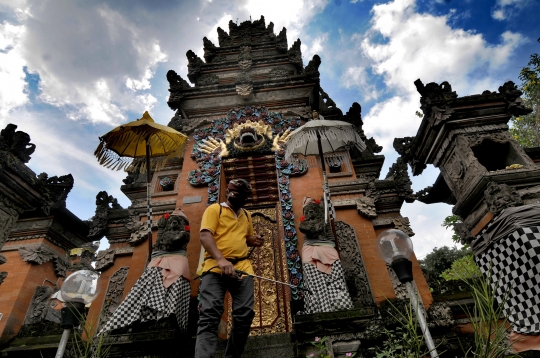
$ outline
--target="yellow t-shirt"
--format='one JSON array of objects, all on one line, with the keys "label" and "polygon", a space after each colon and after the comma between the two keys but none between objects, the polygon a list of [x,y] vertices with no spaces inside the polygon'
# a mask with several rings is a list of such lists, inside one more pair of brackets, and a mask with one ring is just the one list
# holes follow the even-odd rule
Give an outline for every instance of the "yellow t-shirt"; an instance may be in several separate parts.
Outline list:
[{"label": "yellow t-shirt", "polygon": [[[217,247],[226,259],[242,258],[247,256],[249,251],[247,244],[246,237],[254,234],[252,223],[251,216],[246,210],[239,210],[238,218],[232,209],[225,205],[217,204],[211,204],[205,211],[202,218],[200,231],[207,230],[213,234]],[[254,274],[249,258],[238,262],[234,265],[235,269],[247,272],[247,273]],[[210,256],[206,251],[203,272],[217,265],[217,261]],[[220,269],[217,267],[211,270],[212,272],[221,273]],[[220,205],[221,207],[221,215],[220,212]]]}]

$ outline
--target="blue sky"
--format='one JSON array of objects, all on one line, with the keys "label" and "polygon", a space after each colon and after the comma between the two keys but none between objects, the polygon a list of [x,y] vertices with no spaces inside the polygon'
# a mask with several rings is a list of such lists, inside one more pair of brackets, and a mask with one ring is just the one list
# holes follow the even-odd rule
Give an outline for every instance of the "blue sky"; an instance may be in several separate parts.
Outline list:
[{"label": "blue sky", "polygon": [[[540,2],[535,0],[441,0],[348,1],[344,0],[202,1],[134,1],[0,0],[0,128],[13,122],[30,135],[37,148],[28,165],[37,173],[46,172],[51,176],[72,173],[76,185],[67,199],[68,208],[84,220],[94,215],[96,194],[102,189],[116,197],[125,208],[130,203],[119,189],[125,174],[100,167],[93,155],[99,137],[116,125],[136,119],[147,109],[158,123],[167,124],[174,113],[167,107],[168,87],[165,74],[171,68],[187,79],[186,51],[190,49],[202,57],[202,39],[205,35],[217,45],[217,26],[227,30],[229,20],[240,22],[265,16],[266,23],[273,22],[276,33],[286,26],[289,46],[300,37],[305,65],[315,53],[321,56],[321,86],[345,113],[354,101],[361,103],[366,135],[375,137],[386,158],[382,178],[398,157],[392,147],[393,137],[414,136],[421,121],[414,113],[419,109],[419,96],[413,83],[419,77],[424,83],[448,81],[460,96],[480,93],[487,89],[494,91],[508,79],[518,83],[519,70],[527,64],[530,54],[540,52],[540,26],[535,18],[540,11]],[[417,256],[422,257],[436,246],[451,245],[451,233],[440,226],[444,218],[452,212],[449,205],[404,204],[402,214],[408,217],[416,234],[413,239]],[[412,177],[415,192],[432,184],[438,174],[438,169],[428,168],[420,177]]]}]

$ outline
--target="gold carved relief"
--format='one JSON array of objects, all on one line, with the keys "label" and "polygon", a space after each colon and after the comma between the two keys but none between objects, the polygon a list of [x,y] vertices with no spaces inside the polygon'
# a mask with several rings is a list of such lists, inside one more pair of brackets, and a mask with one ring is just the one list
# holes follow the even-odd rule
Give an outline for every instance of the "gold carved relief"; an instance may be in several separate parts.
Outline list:
[{"label": "gold carved relief", "polygon": [[[264,236],[264,246],[255,249],[250,258],[256,275],[278,281],[289,282],[286,269],[287,265],[286,260],[284,242],[279,233],[281,227],[277,221],[276,207],[262,209],[250,210],[252,217],[255,232]],[[251,335],[258,335],[274,333],[289,332],[292,328],[292,322],[290,313],[288,287],[266,280],[254,278],[255,316],[251,329]],[[229,333],[232,323],[232,304],[228,299],[228,323]]]}]

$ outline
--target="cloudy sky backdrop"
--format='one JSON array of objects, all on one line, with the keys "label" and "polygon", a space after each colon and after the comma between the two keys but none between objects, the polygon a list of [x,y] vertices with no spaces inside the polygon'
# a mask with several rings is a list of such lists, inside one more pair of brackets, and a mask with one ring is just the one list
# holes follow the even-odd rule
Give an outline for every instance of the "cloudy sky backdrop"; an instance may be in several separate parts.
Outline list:
[{"label": "cloudy sky backdrop", "polygon": [[[419,96],[413,83],[419,77],[424,83],[448,81],[460,96],[476,94],[488,89],[494,91],[508,79],[518,83],[519,70],[528,63],[529,55],[539,51],[540,26],[536,16],[540,13],[539,0],[405,0],[383,1],[361,0],[230,0],[143,1],[129,0],[102,1],[64,0],[0,0],[0,128],[12,122],[30,135],[37,148],[28,165],[37,173],[46,172],[51,176],[72,173],[76,184],[67,200],[68,208],[84,220],[94,215],[96,194],[103,189],[116,197],[125,208],[130,201],[118,190],[126,174],[101,168],[93,155],[99,137],[117,125],[139,118],[147,109],[158,123],[167,124],[174,113],[167,107],[168,85],[164,74],[171,68],[187,79],[187,61],[185,53],[190,49],[203,57],[202,39],[205,35],[217,45],[217,26],[228,31],[228,21],[240,22],[265,16],[266,23],[274,22],[276,34],[286,26],[289,46],[300,37],[305,64],[317,53],[321,58],[321,86],[345,113],[354,101],[361,103],[366,135],[375,137],[386,158],[382,178],[397,156],[392,146],[393,138],[415,135],[421,120],[414,114],[419,108]],[[409,217],[415,234],[413,240],[417,254],[421,258],[435,247],[452,245],[450,232],[441,227],[442,220],[452,212],[449,205],[404,204],[402,214]],[[433,183],[438,173],[436,168],[428,168],[422,176],[412,178],[415,192]]]}]

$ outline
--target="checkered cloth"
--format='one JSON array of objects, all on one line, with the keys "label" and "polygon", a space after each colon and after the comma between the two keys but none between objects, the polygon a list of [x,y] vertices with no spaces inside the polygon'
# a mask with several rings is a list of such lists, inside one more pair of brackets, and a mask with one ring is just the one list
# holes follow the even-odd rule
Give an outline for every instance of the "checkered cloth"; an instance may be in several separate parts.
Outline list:
[{"label": "checkered cloth", "polygon": [[492,280],[491,285],[495,292],[495,297],[500,305],[506,296],[504,307],[505,314],[514,331],[523,334],[540,334],[540,226],[521,228],[513,232],[506,237],[494,243],[476,257],[476,262],[483,274],[488,276],[491,267]]},{"label": "checkered cloth", "polygon": [[190,291],[190,283],[185,279],[181,277],[176,280],[168,289],[163,286],[163,279],[160,267],[151,267],[145,269],[144,273],[135,284],[125,299],[118,307],[100,331],[100,334],[104,332],[113,330],[128,326],[137,321],[142,322],[153,320],[158,320],[169,316],[175,314],[179,327],[184,332],[187,328],[188,314]]},{"label": "checkered cloth", "polygon": [[345,283],[344,275],[340,260],[338,260],[333,263],[330,274],[323,273],[317,269],[315,265],[307,263],[303,263],[304,277],[304,286],[312,292],[305,291],[305,308],[304,313],[310,314],[311,313],[330,312],[342,310],[352,309],[353,305]]}]

